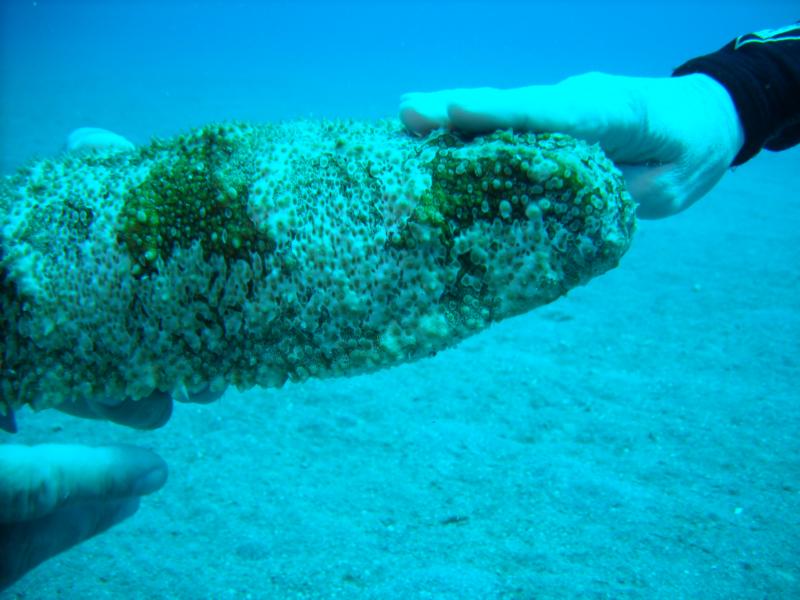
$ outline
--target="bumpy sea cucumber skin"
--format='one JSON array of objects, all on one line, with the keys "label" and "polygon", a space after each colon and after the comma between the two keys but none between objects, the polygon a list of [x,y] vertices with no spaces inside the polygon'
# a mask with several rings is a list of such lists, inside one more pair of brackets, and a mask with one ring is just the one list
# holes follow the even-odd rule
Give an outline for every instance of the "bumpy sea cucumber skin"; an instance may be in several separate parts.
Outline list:
[{"label": "bumpy sea cucumber skin", "polygon": [[566,136],[498,133],[468,141],[440,131],[422,140],[408,136],[397,121],[377,122],[295,122],[269,126],[214,125],[128,152],[81,154],[34,162],[2,182],[0,189],[2,374],[0,393],[8,406],[48,407],[79,397],[111,402],[180,390],[202,395],[234,386],[281,386],[286,380],[360,373],[430,355],[501,319],[533,309],[615,266],[630,244],[635,225],[634,206],[619,173],[600,150]]}]

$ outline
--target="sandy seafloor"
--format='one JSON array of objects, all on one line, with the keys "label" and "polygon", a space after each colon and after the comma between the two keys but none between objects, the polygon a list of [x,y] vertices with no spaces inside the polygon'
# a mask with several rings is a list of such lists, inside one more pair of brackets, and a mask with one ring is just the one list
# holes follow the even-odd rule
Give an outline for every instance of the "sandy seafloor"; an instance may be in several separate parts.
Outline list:
[{"label": "sandy seafloor", "polygon": [[[167,427],[145,433],[50,412],[21,412],[15,442],[132,443],[156,450],[171,466],[166,488],[144,500],[138,513],[120,526],[41,565],[0,596],[21,599],[281,598],[430,599],[663,598],[667,599],[800,598],[800,371],[800,148],[780,154],[763,154],[725,178],[702,202],[675,218],[642,224],[621,266],[549,306],[502,323],[430,359],[364,376],[228,394],[211,406],[178,405]],[[114,78],[81,89],[87,107],[99,94],[107,111],[81,112],[74,97],[43,96],[36,91],[54,83],[33,81],[21,97],[30,107],[3,121],[3,170],[25,156],[56,150],[64,132],[78,125],[99,124],[117,129],[128,118],[135,142],[168,130],[186,115],[112,110],[104,96]],[[381,87],[378,114],[392,109],[395,90]],[[198,92],[198,105],[187,108],[199,123],[207,116]],[[5,94],[4,108],[21,106],[19,95]],[[340,98],[328,112],[348,116]],[[191,98],[190,83],[177,82],[173,86]],[[232,118],[243,113],[234,102],[227,111]],[[375,108],[362,105],[356,117]]]}]

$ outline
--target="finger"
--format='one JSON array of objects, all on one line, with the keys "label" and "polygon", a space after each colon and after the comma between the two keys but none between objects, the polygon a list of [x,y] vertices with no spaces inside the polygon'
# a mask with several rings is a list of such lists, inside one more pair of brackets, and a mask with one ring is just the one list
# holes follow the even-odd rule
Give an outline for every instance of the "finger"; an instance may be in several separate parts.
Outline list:
[{"label": "finger", "polygon": [[91,500],[60,508],[41,518],[15,523],[0,524],[0,591],[12,584],[28,571],[47,559],[107,529],[134,514],[140,505],[138,496],[124,498],[117,498],[109,500]]},{"label": "finger", "polygon": [[598,122],[599,112],[597,106],[585,89],[577,89],[573,81],[568,80],[558,85],[547,85],[508,89],[480,88],[445,90],[439,92],[406,94],[401,101],[401,118],[406,126],[415,133],[424,134],[437,127],[446,127],[470,134],[488,133],[500,129],[514,129],[522,131],[570,133],[584,139],[597,137],[599,126],[606,124]]},{"label": "finger", "polygon": [[[651,156],[654,144],[644,127],[640,83],[636,86],[627,78],[609,76],[599,73],[590,73],[569,78],[555,85],[541,85],[503,90],[490,88],[478,88],[471,90],[455,90],[445,98],[440,97],[429,100],[447,103],[447,117],[443,121],[453,129],[474,135],[501,129],[510,129],[540,133],[565,133],[591,143],[599,143],[613,160],[642,161]],[[415,107],[419,101],[412,97],[407,106]]]},{"label": "finger", "polygon": [[165,424],[171,416],[173,408],[172,395],[166,392],[155,391],[146,397],[138,400],[128,399],[120,403],[114,404],[107,404],[99,402],[92,403],[92,408],[100,418],[122,425],[136,429],[147,430],[157,429]]},{"label": "finger", "polygon": [[185,394],[185,398],[180,398],[182,401],[191,403],[202,404],[207,404],[215,402],[224,395],[226,388],[218,389],[213,389],[209,387],[201,391],[189,394]]},{"label": "finger", "polygon": [[435,129],[448,127],[447,103],[446,99],[441,93],[410,93],[403,96],[401,100],[400,111],[400,119],[409,131],[418,135],[424,135]]},{"label": "finger", "polygon": [[627,117],[625,101],[619,98],[605,98],[601,101],[589,82],[595,78],[585,76],[581,78],[572,78],[556,85],[533,86],[504,90],[487,88],[475,90],[452,98],[448,106],[448,116],[451,128],[472,134],[485,133],[500,129],[514,129],[520,131],[566,133],[592,143],[597,142],[606,137],[610,131],[617,131]]},{"label": "finger", "polygon": [[111,403],[82,399],[63,402],[56,407],[59,411],[78,417],[105,420],[136,429],[147,430],[157,429],[165,424],[172,415],[173,403],[171,394],[157,391],[149,396],[138,400],[128,399],[118,403]]},{"label": "finger", "polygon": [[5,412],[0,412],[0,429],[9,433],[16,433],[18,429],[17,426],[14,411],[8,403],[4,402],[5,406],[1,408]]},{"label": "finger", "polygon": [[465,102],[469,97],[492,90],[492,88],[472,88],[470,89],[454,89],[423,93],[408,93],[402,96],[400,107],[400,118],[404,125],[413,133],[420,135],[425,135],[434,129],[451,127],[450,117],[448,111],[451,104]]},{"label": "finger", "polygon": [[528,131],[546,131],[542,123],[535,122],[534,118],[538,115],[542,115],[541,102],[535,93],[522,93],[523,90],[502,90],[485,88],[475,90],[452,97],[448,105],[448,119],[451,127],[468,134],[486,133],[501,129],[514,129]]},{"label": "finger", "polygon": [[206,404],[213,403],[223,396],[227,388],[225,382],[220,378],[201,389],[190,393],[188,389],[182,385],[177,387],[174,393],[174,400],[178,402],[187,403]]},{"label": "finger", "polygon": [[115,446],[93,447],[49,444],[34,446],[10,445],[0,446],[0,523],[8,523],[40,518],[56,510],[73,504],[95,500],[116,499],[152,493],[163,486],[167,477],[167,464],[154,452],[131,446]]}]

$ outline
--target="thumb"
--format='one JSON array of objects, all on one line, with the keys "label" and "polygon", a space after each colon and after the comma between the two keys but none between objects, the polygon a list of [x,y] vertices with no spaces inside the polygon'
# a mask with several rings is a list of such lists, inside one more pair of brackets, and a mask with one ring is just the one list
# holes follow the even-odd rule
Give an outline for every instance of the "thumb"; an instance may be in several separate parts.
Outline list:
[{"label": "thumb", "polygon": [[163,460],[152,452],[131,446],[110,446],[93,448],[75,445],[42,445],[36,446],[0,445],[0,590],[12,584],[28,571],[47,559],[105,530],[135,513],[139,505],[139,496],[159,489],[166,482],[167,468]]},{"label": "thumb", "polygon": [[118,445],[97,447],[74,445],[43,444],[35,446],[13,445],[0,445],[0,523],[17,522],[41,517],[65,506],[90,500],[131,497],[152,493],[163,486],[167,477],[167,467],[163,459],[151,451],[131,446]]},{"label": "thumb", "polygon": [[43,517],[26,521],[10,523],[0,523],[0,591],[10,586],[26,573],[46,560],[104,531],[134,514],[139,508],[139,497],[129,497],[104,501],[92,500],[58,509]]}]

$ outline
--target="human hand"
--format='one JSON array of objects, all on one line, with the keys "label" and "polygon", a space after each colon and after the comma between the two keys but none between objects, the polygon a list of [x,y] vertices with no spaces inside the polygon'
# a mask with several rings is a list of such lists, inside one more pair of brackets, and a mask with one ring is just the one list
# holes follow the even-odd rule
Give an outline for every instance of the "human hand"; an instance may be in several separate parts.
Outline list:
[{"label": "human hand", "polygon": [[130,446],[113,446],[95,447],[49,444],[32,446],[0,445],[0,590],[9,586],[30,570],[45,560],[107,529],[134,514],[139,507],[139,497],[161,489],[167,478],[167,467],[162,458],[147,450]]},{"label": "human hand", "polygon": [[644,218],[660,218],[680,212],[707,193],[725,173],[743,144],[745,136],[735,107],[726,89],[711,77],[700,74],[668,78],[642,78],[589,73],[568,78],[558,84],[504,90],[489,88],[461,89],[406,94],[401,101],[400,117],[409,130],[421,136],[441,126],[474,135],[508,127],[520,131],[565,133],[592,143],[598,143],[624,174],[630,193],[639,204],[638,215]]}]

